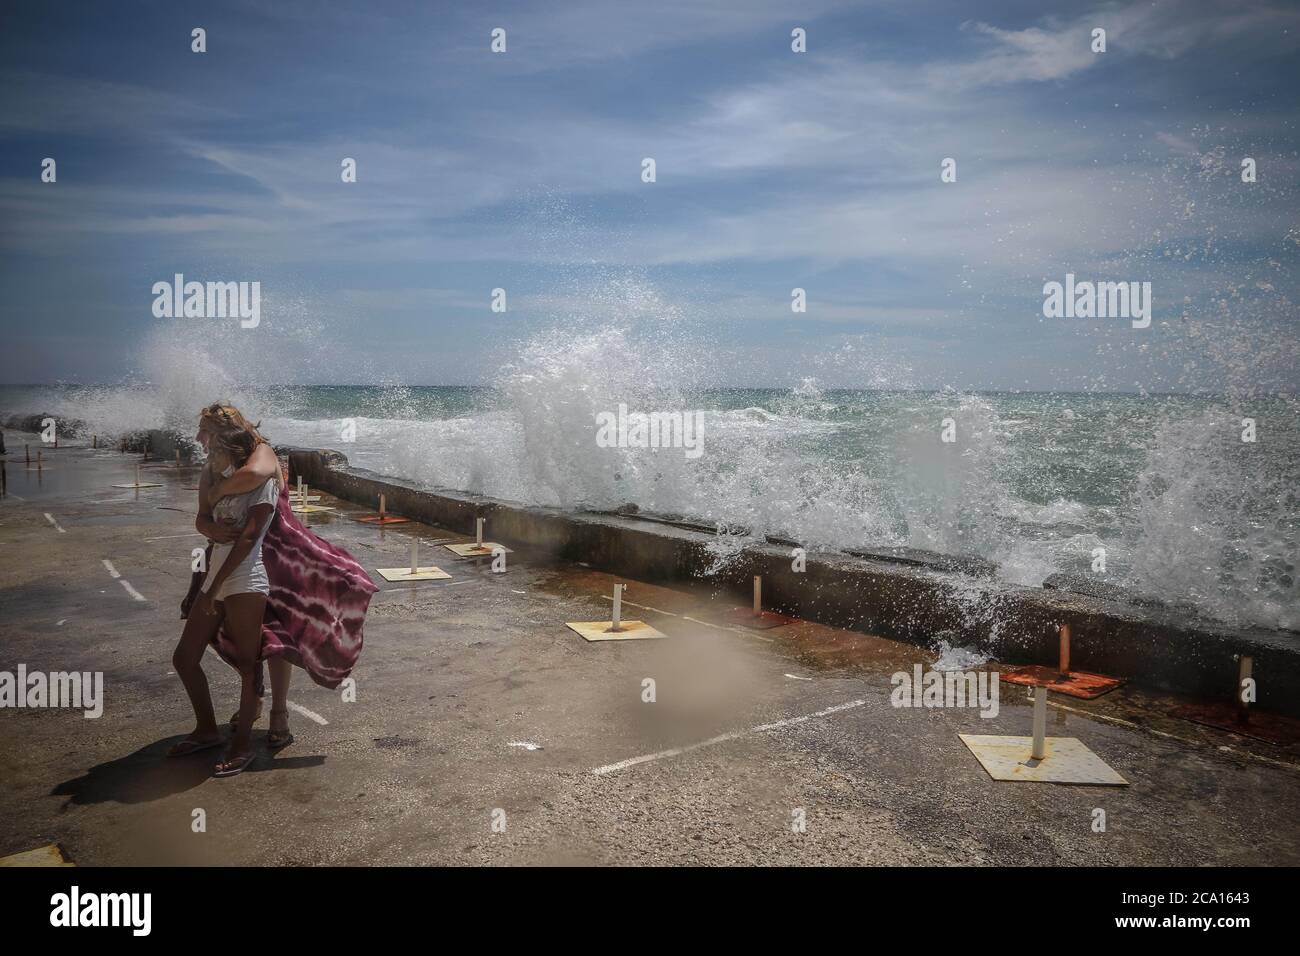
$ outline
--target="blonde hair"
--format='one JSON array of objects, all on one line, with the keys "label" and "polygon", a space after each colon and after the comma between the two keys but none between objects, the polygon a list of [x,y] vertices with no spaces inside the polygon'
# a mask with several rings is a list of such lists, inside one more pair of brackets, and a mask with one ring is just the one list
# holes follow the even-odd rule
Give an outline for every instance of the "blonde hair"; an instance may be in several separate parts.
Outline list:
[{"label": "blonde hair", "polygon": [[205,407],[200,414],[201,423],[205,425],[215,434],[231,430],[242,430],[250,434],[256,443],[268,443],[258,430],[260,422],[255,425],[247,420],[235,406],[218,402]]},{"label": "blonde hair", "polygon": [[[237,408],[232,405],[214,403],[203,409],[200,416],[202,425],[210,434],[210,443],[227,453],[238,468],[243,465],[251,456],[259,444],[270,444],[258,430],[258,425],[249,422]],[[274,477],[277,488],[282,487],[281,468],[277,467]]]}]

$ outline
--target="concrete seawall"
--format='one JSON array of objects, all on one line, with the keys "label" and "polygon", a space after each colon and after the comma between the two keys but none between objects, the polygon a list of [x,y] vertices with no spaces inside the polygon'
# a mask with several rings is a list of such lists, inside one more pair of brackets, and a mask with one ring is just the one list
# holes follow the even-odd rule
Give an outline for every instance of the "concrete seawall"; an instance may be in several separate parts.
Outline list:
[{"label": "concrete seawall", "polygon": [[1237,674],[1235,655],[1253,655],[1260,707],[1300,716],[1300,637],[1290,632],[1231,628],[1166,608],[1145,606],[1060,589],[1019,587],[995,581],[981,564],[915,552],[873,556],[809,552],[805,572],[792,571],[791,543],[757,543],[720,563],[715,534],[645,516],[575,512],[516,504],[454,491],[425,491],[397,479],[349,467],[343,454],[328,450],[279,448],[289,459],[292,476],[346,500],[373,506],[382,493],[391,512],[472,535],[476,517],[485,517],[492,541],[541,549],[600,570],[650,582],[699,580],[735,594],[739,604],[748,604],[752,575],[762,574],[765,607],[817,622],[928,645],[938,636],[979,648],[1005,662],[1052,664],[1058,652],[1056,624],[1068,623],[1073,631],[1072,664],[1078,669],[1124,677],[1137,685],[1183,693],[1223,698],[1231,696]]}]

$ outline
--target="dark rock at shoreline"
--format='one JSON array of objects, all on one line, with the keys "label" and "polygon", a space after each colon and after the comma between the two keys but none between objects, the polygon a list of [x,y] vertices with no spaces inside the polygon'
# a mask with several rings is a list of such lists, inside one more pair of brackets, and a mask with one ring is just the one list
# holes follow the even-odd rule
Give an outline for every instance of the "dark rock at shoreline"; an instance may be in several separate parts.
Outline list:
[{"label": "dark rock at shoreline", "polygon": [[47,414],[11,415],[4,421],[4,427],[13,430],[34,433],[41,433],[44,427],[43,422],[51,418],[55,419],[57,434],[62,437],[75,438],[86,435],[86,426],[84,422],[74,419],[67,419]]}]

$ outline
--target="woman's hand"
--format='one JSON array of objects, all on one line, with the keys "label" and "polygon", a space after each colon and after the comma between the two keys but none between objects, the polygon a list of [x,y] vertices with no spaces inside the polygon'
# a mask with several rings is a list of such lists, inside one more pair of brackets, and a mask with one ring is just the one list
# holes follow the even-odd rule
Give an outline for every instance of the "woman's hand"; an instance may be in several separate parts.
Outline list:
[{"label": "woman's hand", "polygon": [[239,538],[239,529],[233,525],[220,523],[206,516],[200,516],[196,521],[196,530],[212,541],[221,544],[231,544]]},{"label": "woman's hand", "polygon": [[240,532],[236,526],[219,523],[214,523],[211,536],[213,541],[223,544],[231,544],[238,540]]}]

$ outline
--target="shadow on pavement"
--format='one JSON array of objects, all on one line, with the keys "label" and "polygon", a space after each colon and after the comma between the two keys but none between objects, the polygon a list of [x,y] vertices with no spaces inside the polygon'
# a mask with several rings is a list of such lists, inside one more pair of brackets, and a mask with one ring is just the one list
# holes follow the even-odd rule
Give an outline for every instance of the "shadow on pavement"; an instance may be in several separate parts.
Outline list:
[{"label": "shadow on pavement", "polygon": [[[167,750],[184,737],[177,735],[146,746],[126,756],[94,766],[83,775],[60,783],[51,791],[51,795],[67,796],[74,805],[90,805],[106,802],[130,804],[147,803],[193,789],[211,779],[214,766],[221,758],[223,748],[215,748],[175,758],[165,757]],[[260,740],[254,740],[260,754],[244,773],[257,773],[269,770],[291,770],[323,765],[326,758],[322,755],[297,757],[273,756],[266,753]]]}]

